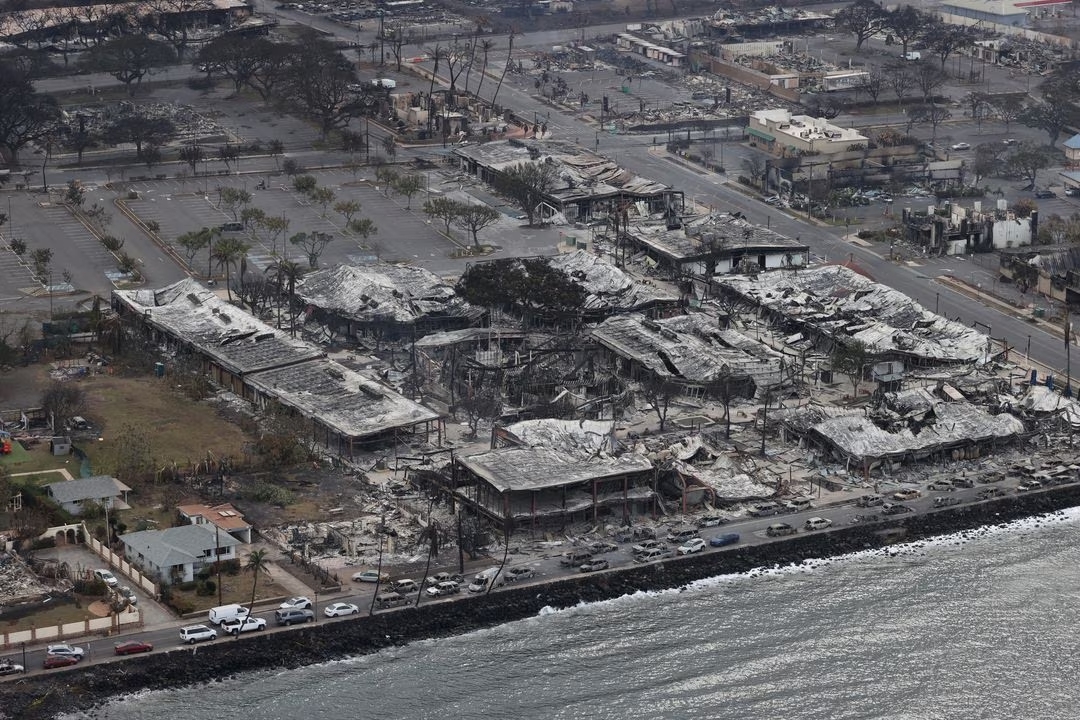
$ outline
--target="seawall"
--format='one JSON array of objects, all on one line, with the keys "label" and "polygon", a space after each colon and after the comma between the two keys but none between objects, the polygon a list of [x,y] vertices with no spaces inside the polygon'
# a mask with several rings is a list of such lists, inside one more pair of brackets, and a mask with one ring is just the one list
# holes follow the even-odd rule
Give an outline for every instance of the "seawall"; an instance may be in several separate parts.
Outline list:
[{"label": "seawall", "polygon": [[58,713],[89,709],[114,696],[140,690],[174,688],[219,680],[237,673],[272,668],[289,668],[362,654],[423,639],[455,635],[536,615],[544,607],[561,608],[619,597],[633,592],[672,589],[703,578],[853,552],[1001,523],[1080,505],[1080,485],[1067,485],[1027,495],[1010,496],[971,505],[960,505],[924,514],[901,516],[882,522],[840,527],[826,532],[794,536],[756,547],[735,547],[727,551],[675,558],[660,563],[571,577],[540,585],[510,587],[489,595],[464,598],[454,602],[384,612],[347,621],[309,625],[281,633],[247,636],[238,641],[227,639],[194,647],[180,646],[166,653],[142,656],[132,661],[89,666],[0,682],[0,717],[35,720],[52,717]]}]

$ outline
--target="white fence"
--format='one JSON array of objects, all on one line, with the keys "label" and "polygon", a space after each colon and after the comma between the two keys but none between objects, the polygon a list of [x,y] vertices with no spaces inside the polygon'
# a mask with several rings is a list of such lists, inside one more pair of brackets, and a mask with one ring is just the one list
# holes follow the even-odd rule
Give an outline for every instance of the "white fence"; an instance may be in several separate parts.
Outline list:
[{"label": "white fence", "polygon": [[160,596],[160,587],[150,579],[145,576],[122,556],[116,553],[92,537],[84,531],[84,535],[87,539],[87,544],[90,549],[104,560],[112,569],[116,569],[143,590],[156,599]]},{"label": "white fence", "polygon": [[143,621],[141,609],[130,607],[119,614],[58,625],[8,632],[0,632],[0,648],[7,650],[22,643],[28,644],[58,641],[68,638],[80,637],[95,633],[109,635],[131,626],[141,626]]}]

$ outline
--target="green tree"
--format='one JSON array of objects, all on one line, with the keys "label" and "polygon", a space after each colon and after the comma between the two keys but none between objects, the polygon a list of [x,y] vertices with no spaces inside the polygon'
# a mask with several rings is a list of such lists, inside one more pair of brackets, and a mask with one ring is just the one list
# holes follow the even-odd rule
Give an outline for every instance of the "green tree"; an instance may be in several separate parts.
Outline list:
[{"label": "green tree", "polygon": [[230,303],[232,299],[231,286],[231,271],[246,255],[251,246],[236,237],[224,237],[217,241],[211,251],[211,259],[218,267],[225,269],[227,293]]},{"label": "green tree", "polygon": [[504,169],[499,175],[496,182],[497,189],[515,202],[526,215],[530,226],[534,225],[540,205],[547,197],[556,182],[557,174],[554,165],[546,162],[523,162]]},{"label": "green tree", "polygon": [[177,238],[176,243],[182,248],[182,252],[186,259],[189,267],[193,269],[193,261],[196,255],[210,244],[211,238],[208,228],[205,227],[198,231],[190,231],[181,235]]},{"label": "green tree", "polygon": [[220,203],[223,208],[232,215],[235,221],[239,220],[238,213],[238,209],[251,203],[252,199],[252,194],[248,191],[240,188],[230,187],[221,188],[220,197]]},{"label": "green tree", "polygon": [[450,230],[450,226],[456,219],[462,208],[463,203],[444,197],[436,197],[425,201],[423,208],[424,213],[433,219],[437,219],[443,222],[445,227],[445,234],[449,236]]},{"label": "green tree", "polygon": [[368,218],[354,218],[348,222],[347,228],[351,232],[361,237],[365,240],[376,233],[378,230],[374,222]]},{"label": "green tree", "polygon": [[129,94],[133,96],[142,79],[158,68],[168,65],[175,61],[175,52],[168,44],[153,40],[143,34],[126,34],[101,44],[91,47],[85,54],[84,65],[88,70],[108,73],[127,86]]},{"label": "green tree", "polygon": [[267,217],[265,211],[257,207],[244,207],[240,213],[240,220],[243,224],[245,228],[255,228],[260,227]]},{"label": "green tree", "polygon": [[60,114],[59,103],[52,96],[36,92],[34,88],[33,75],[28,69],[13,60],[0,60],[0,146],[7,150],[12,164],[18,164],[18,152],[28,144],[46,135],[53,127]]},{"label": "green tree", "polygon": [[310,233],[301,232],[289,238],[289,243],[301,248],[305,253],[308,259],[310,269],[316,269],[318,266],[318,260],[328,243],[333,240],[333,235],[327,233],[314,231]]},{"label": "green tree", "polygon": [[485,204],[473,203],[463,203],[455,221],[460,227],[470,233],[475,246],[479,248],[478,232],[496,223],[501,218],[501,213]]},{"label": "green tree", "polygon": [[1027,189],[1035,189],[1038,172],[1050,166],[1051,157],[1046,148],[1030,143],[1023,143],[1006,160],[1008,167],[1028,181]]},{"label": "green tree", "polygon": [[336,199],[336,194],[330,187],[320,186],[312,189],[309,195],[310,200],[315,204],[321,206],[323,218],[326,216],[327,208]]},{"label": "green tree", "polygon": [[885,15],[886,28],[902,43],[902,58],[907,56],[909,44],[923,35],[930,20],[925,13],[910,5],[902,5]]},{"label": "green tree", "polygon": [[244,566],[245,570],[253,573],[252,593],[249,605],[249,616],[252,611],[256,596],[259,574],[268,572],[269,566],[268,551],[264,549],[257,549],[250,552],[247,557]]},{"label": "green tree", "polygon": [[831,355],[831,365],[834,372],[847,375],[853,387],[852,399],[857,399],[859,385],[871,360],[871,357],[865,344],[852,338],[837,342]]},{"label": "green tree", "polygon": [[1004,146],[999,143],[981,143],[975,147],[974,158],[971,168],[974,175],[974,185],[978,185],[983,178],[994,176],[1001,166],[1001,156]]},{"label": "green tree", "polygon": [[857,0],[835,14],[835,23],[838,28],[842,28],[854,34],[857,40],[856,51],[860,51],[865,41],[877,32],[886,22],[886,14],[883,8],[871,0]]},{"label": "green tree", "polygon": [[257,226],[262,232],[267,241],[271,244],[273,255],[277,255],[277,240],[289,229],[290,221],[286,216],[265,216],[257,221]]},{"label": "green tree", "polygon": [[376,170],[376,181],[382,185],[383,193],[385,197],[389,197],[390,191],[394,189],[399,176],[397,172],[393,167],[386,165],[380,165]]},{"label": "green tree", "polygon": [[309,195],[314,191],[317,186],[317,181],[314,176],[305,174],[294,177],[293,182],[293,187],[295,191],[302,194]]},{"label": "green tree", "polygon": [[394,190],[407,198],[407,209],[411,209],[411,201],[412,197],[424,188],[424,181],[423,177],[416,173],[408,173],[398,177],[394,183]]},{"label": "green tree", "polygon": [[[295,290],[297,282],[301,279],[304,273],[304,269],[297,262],[279,258],[276,263],[265,270],[276,287],[277,326],[280,330],[282,326],[281,313],[282,305],[287,303],[290,310],[295,306]],[[295,328],[290,316],[290,326],[295,337]]]},{"label": "green tree", "polygon": [[1004,95],[993,100],[989,103],[1001,121],[1005,123],[1007,133],[1009,130],[1011,123],[1017,120],[1023,115],[1025,108],[1022,97],[1017,95]]},{"label": "green tree", "polygon": [[345,201],[340,201],[334,205],[333,210],[345,218],[347,224],[352,221],[353,216],[361,210],[361,205],[358,201],[352,200]]},{"label": "green tree", "polygon": [[168,118],[151,117],[140,114],[134,114],[127,116],[121,116],[105,128],[104,135],[107,142],[114,145],[129,143],[135,146],[137,159],[142,160],[144,156],[144,147],[149,146],[161,147],[175,136],[177,131],[175,124]]},{"label": "green tree", "polygon": [[73,384],[54,381],[46,388],[41,397],[40,403],[53,425],[53,431],[59,434],[72,417],[86,412],[87,402],[85,394],[79,386]]}]

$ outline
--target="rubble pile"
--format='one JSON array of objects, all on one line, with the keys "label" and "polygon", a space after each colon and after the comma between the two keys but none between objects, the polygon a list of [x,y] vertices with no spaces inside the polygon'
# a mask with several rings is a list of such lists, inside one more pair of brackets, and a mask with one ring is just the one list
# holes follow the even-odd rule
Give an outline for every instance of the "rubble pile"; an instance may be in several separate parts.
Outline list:
[{"label": "rubble pile", "polygon": [[47,593],[50,589],[39,581],[36,575],[14,552],[0,554],[0,607],[15,604]]}]

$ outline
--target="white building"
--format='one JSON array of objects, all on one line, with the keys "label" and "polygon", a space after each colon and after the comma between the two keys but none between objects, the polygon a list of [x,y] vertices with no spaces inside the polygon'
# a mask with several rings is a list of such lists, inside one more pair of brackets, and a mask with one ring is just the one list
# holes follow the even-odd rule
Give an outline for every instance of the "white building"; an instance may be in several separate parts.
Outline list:
[{"label": "white building", "polygon": [[868,144],[868,138],[852,128],[846,128],[831,124],[827,120],[806,115],[793,115],[786,109],[760,110],[750,114],[747,132],[761,146],[774,153],[789,152],[815,153],[827,156],[845,152],[856,146],[863,148]]}]

